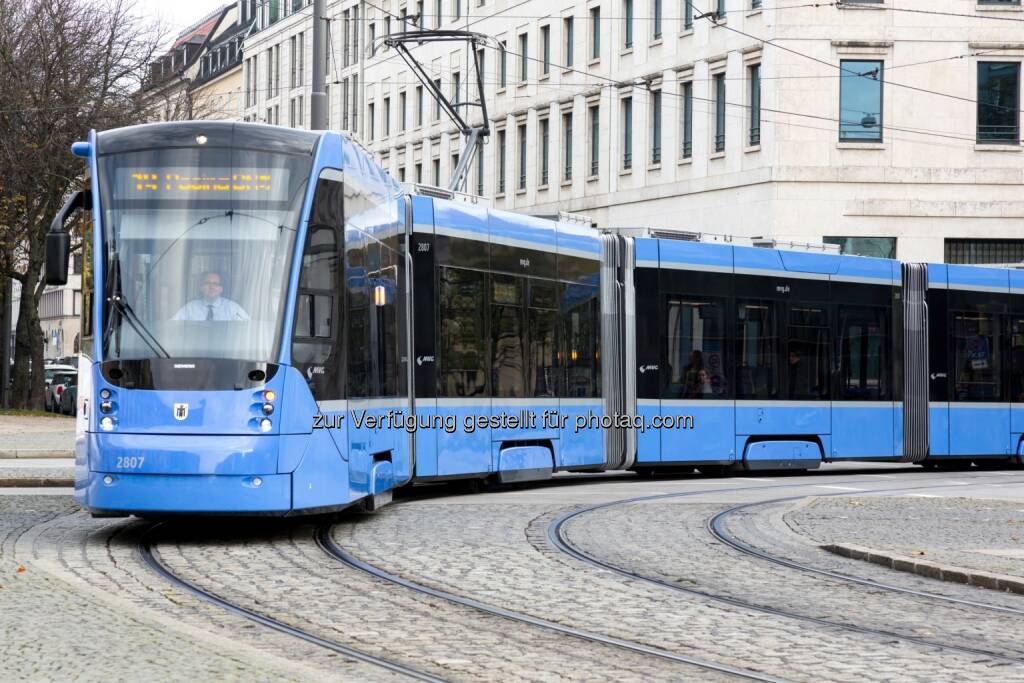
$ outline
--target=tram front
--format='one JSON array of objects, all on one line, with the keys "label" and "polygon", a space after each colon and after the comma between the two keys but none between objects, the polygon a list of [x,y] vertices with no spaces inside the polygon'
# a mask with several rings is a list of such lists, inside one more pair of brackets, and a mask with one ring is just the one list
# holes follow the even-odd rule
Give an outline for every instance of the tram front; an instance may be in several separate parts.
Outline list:
[{"label": "tram front", "polygon": [[65,224],[75,209],[92,207],[92,227],[82,231],[84,261],[83,343],[80,364],[80,413],[76,446],[76,498],[95,513],[226,512],[286,513],[292,507],[290,474],[279,469],[279,450],[287,432],[283,397],[308,392],[300,373],[280,363],[287,319],[289,285],[296,263],[296,237],[306,202],[319,134],[234,123],[190,122],[146,125],[100,133],[75,146],[75,153],[89,158],[92,181],[89,193],[72,198],[55,220],[48,241],[47,279],[59,282],[68,242]]}]

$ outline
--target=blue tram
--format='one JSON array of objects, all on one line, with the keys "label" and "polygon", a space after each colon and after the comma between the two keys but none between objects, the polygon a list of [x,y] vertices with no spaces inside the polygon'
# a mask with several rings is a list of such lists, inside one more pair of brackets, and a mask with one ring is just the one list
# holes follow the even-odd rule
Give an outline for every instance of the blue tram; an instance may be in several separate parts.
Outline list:
[{"label": "blue tram", "polygon": [[817,467],[823,460],[870,459],[939,462],[1018,457],[1024,418],[1014,403],[1024,391],[1024,295],[1024,282],[1007,270],[917,264],[732,244],[709,244],[651,230],[607,230],[492,210],[440,190],[407,192],[344,136],[230,122],[187,122],[145,125],[95,134],[72,150],[89,161],[90,188],[73,196],[55,219],[47,238],[47,280],[66,280],[70,219],[80,209],[92,218],[83,231],[83,333],[76,446],[76,498],[96,515],[177,513],[296,514],[385,504],[395,488],[411,482],[464,478],[524,481],[563,471]]}]

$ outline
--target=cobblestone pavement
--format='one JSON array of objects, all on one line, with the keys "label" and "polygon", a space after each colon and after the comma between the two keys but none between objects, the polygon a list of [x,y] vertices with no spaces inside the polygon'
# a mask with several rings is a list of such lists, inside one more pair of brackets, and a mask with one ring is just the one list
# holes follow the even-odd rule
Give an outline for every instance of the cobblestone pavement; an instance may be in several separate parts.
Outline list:
[{"label": "cobblestone pavement", "polygon": [[104,538],[114,525],[98,523],[75,512],[66,497],[12,497],[0,499],[0,680],[88,680],[103,681],[136,679],[273,680],[294,675],[285,661],[273,661],[259,653],[243,652],[229,641],[175,622],[167,609],[145,610],[145,603],[163,603],[174,608],[175,596],[139,571],[119,565],[120,556],[106,554]]},{"label": "cobblestone pavement", "polygon": [[[967,498],[936,498],[916,496],[908,497],[815,498],[785,515],[785,521],[794,531],[818,543],[852,543],[917,559],[928,560],[961,567],[1024,577],[1024,505],[1013,502]],[[935,523],[937,519],[943,520],[941,526]]]},{"label": "cobblestone pavement", "polygon": [[[986,680],[997,674],[1000,678],[1024,680],[1024,669],[980,657],[821,627],[640,584],[582,564],[553,550],[545,539],[548,525],[562,507],[527,505],[500,506],[462,501],[448,505],[400,506],[360,525],[338,525],[335,540],[359,557],[410,580],[576,626],[789,679],[814,681],[875,679],[934,680],[951,675],[967,680]],[[707,507],[679,505],[661,521],[654,512],[635,523],[616,507],[582,527],[570,526],[570,537],[599,554],[663,566],[667,576],[690,585],[724,576],[741,595],[782,593],[781,598],[801,601],[819,616],[847,615],[853,621],[883,622],[871,613],[893,599],[888,595],[862,591],[837,598],[831,587],[818,587],[810,599],[800,595],[807,578],[789,573],[783,576],[727,552],[702,529],[708,514],[736,500],[736,494],[716,494],[710,489]],[[981,630],[971,623],[976,614],[954,618],[944,634],[978,639],[989,633],[998,636],[996,627]],[[937,634],[923,615],[935,608],[931,603],[914,605],[922,634]],[[998,639],[1009,652],[1020,652],[1009,629]],[[627,483],[620,498],[629,498],[631,490]]]},{"label": "cobblestone pavement", "polygon": [[[789,496],[926,485],[944,480],[925,473],[880,469],[897,474],[821,474],[762,478],[641,480],[622,476],[470,496],[421,494],[372,516],[347,515],[332,528],[336,542],[357,557],[408,579],[545,619],[693,657],[796,681],[925,680],[1024,680],[1024,667],[802,622],[677,593],[589,567],[551,547],[547,527],[561,512],[588,503],[670,492],[700,492],[696,497],[608,508],[576,518],[566,527],[571,541],[596,555],[693,586],[864,625],[880,625],[932,639],[954,638],[1024,658],[1024,648],[1013,641],[1014,625],[1005,615],[832,583],[744,557],[717,543],[703,527],[709,515],[736,504]],[[268,629],[182,593],[141,563],[136,546],[148,522],[93,519],[76,509],[67,497],[0,494],[0,680],[167,680],[396,680],[395,674]],[[168,535],[155,545],[164,563],[177,574],[222,597],[318,635],[453,680],[719,680],[723,675],[515,623],[383,582],[335,561],[314,544],[312,522],[258,518],[236,523],[175,521],[160,528]],[[794,510],[793,502],[756,508],[731,518],[728,529],[750,543],[815,564],[912,586],[922,582],[935,591],[1020,607],[1024,599],[965,586],[941,584],[822,552],[808,533],[824,533],[829,516],[814,514],[817,501]],[[974,495],[974,486],[940,494]],[[937,527],[949,510],[935,509]],[[987,481],[964,474],[963,482]]]},{"label": "cobblestone pavement", "polygon": [[54,415],[53,417],[0,415],[0,458],[31,457],[35,454],[44,454],[49,457],[62,453],[69,455],[73,454],[75,422],[74,418]]}]

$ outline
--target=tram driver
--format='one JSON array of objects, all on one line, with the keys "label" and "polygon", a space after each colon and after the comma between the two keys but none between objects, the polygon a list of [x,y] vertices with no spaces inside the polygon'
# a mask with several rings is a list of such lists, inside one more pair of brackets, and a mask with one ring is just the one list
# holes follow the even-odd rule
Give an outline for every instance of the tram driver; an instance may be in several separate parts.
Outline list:
[{"label": "tram driver", "polygon": [[241,306],[232,300],[221,296],[223,289],[223,281],[220,274],[216,271],[207,271],[200,276],[200,290],[202,297],[189,301],[173,316],[172,320],[193,321],[249,321],[249,316]]}]

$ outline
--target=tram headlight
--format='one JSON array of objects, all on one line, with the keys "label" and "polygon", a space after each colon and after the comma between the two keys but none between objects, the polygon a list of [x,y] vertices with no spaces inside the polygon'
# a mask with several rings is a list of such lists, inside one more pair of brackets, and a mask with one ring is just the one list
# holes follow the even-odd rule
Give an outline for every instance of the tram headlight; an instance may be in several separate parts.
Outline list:
[{"label": "tram headlight", "polygon": [[262,486],[263,481],[261,477],[257,476],[254,476],[251,481],[252,485],[254,488],[258,488]]},{"label": "tram headlight", "polygon": [[276,398],[276,391],[268,389],[263,392],[263,397],[266,402],[273,402]]},{"label": "tram headlight", "polygon": [[269,416],[273,414],[274,410],[274,406],[270,403],[266,403],[262,405],[262,410],[263,414]]},{"label": "tram headlight", "polygon": [[105,416],[100,421],[100,426],[103,431],[111,431],[114,429],[115,423],[114,419],[109,416]]},{"label": "tram headlight", "polygon": [[106,388],[100,389],[99,395],[101,399],[106,400],[112,396],[112,392]]},{"label": "tram headlight", "polygon": [[259,427],[261,431],[266,432],[270,431],[272,427],[272,421],[268,418],[262,418],[259,423]]}]

